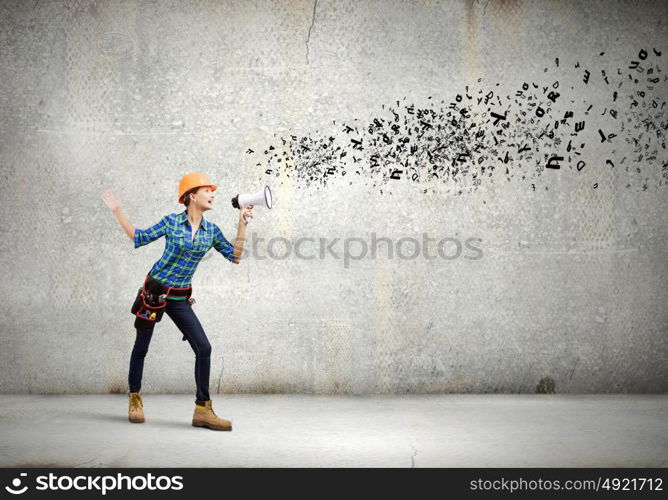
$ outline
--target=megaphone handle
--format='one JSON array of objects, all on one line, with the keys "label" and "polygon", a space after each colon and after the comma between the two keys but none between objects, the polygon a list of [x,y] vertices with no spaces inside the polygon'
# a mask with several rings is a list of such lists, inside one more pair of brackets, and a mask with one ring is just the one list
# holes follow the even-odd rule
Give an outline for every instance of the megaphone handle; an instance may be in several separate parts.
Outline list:
[{"label": "megaphone handle", "polygon": [[248,216],[248,217],[244,215],[244,218],[243,216],[245,223],[246,221],[246,225],[248,223],[251,218],[252,220],[252,216]]}]

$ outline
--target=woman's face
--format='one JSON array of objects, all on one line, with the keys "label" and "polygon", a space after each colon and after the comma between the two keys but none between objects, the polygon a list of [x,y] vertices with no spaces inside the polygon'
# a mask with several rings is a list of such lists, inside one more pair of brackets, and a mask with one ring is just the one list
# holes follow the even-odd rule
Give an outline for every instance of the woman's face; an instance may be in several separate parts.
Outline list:
[{"label": "woman's face", "polygon": [[215,198],[214,193],[209,186],[203,186],[198,189],[190,203],[195,203],[195,206],[204,211],[212,209],[213,203]]}]

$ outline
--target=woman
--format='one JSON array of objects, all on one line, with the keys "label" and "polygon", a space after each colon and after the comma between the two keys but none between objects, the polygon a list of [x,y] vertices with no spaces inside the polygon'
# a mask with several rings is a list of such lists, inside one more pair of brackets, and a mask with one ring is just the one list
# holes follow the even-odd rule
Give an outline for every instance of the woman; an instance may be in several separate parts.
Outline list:
[{"label": "woman", "polygon": [[[137,229],[125,218],[120,209],[120,200],[108,190],[103,193],[103,200],[115,216],[130,239],[134,241],[135,248],[145,245],[163,236],[166,238],[165,250],[161,258],[153,265],[146,278],[144,286],[152,285],[168,290],[164,312],[170,317],[188,341],[196,356],[195,366],[196,397],[192,425],[218,430],[232,430],[231,421],[217,417],[213,410],[209,392],[210,359],[211,345],[188,299],[191,293],[191,280],[198,264],[212,246],[231,262],[238,264],[242,254],[245,230],[248,218],[252,216],[252,205],[240,208],[237,235],[234,246],[229,243],[217,225],[204,219],[203,214],[212,208],[216,187],[203,173],[191,173],[180,179],[178,202],[185,205],[186,209],[179,214],[175,213],[162,217],[160,221],[148,229]],[[140,392],[144,361],[152,337],[155,321],[136,321],[136,338],[130,360],[129,377],[129,421],[135,423],[144,422],[143,405]]]}]

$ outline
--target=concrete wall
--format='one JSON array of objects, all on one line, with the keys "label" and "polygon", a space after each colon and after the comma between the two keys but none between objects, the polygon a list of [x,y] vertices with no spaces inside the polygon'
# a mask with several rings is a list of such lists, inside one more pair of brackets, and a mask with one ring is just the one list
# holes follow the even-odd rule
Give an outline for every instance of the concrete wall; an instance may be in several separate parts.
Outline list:
[{"label": "concrete wall", "polygon": [[[105,187],[124,194],[123,211],[137,228],[145,228],[182,207],[175,202],[179,177],[190,171],[205,171],[219,186],[215,210],[205,214],[232,240],[238,214],[228,203],[233,195],[270,185],[277,199],[272,211],[258,209],[246,235],[256,240],[256,252],[234,267],[212,249],[193,278],[195,309],[213,345],[211,392],[401,393],[414,392],[665,392],[668,388],[667,154],[665,145],[668,56],[666,2],[584,1],[281,1],[233,1],[0,2],[0,185],[4,305],[1,309],[0,392],[91,393],[126,391],[128,365],[135,334],[129,308],[145,274],[162,253],[163,239],[136,250],[99,197]],[[145,366],[143,392],[193,392],[194,355],[169,318],[157,325]],[[389,239],[394,251],[390,259],[385,242],[373,246],[372,237]]]}]

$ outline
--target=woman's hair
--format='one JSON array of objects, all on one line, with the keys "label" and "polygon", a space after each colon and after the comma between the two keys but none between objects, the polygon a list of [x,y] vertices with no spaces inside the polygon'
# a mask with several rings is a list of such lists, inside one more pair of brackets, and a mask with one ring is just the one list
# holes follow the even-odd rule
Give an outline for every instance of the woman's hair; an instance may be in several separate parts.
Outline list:
[{"label": "woman's hair", "polygon": [[196,194],[199,189],[203,187],[204,186],[199,186],[194,188],[193,188],[185,192],[183,198],[185,206],[188,207],[188,206],[190,202],[190,194]]}]

